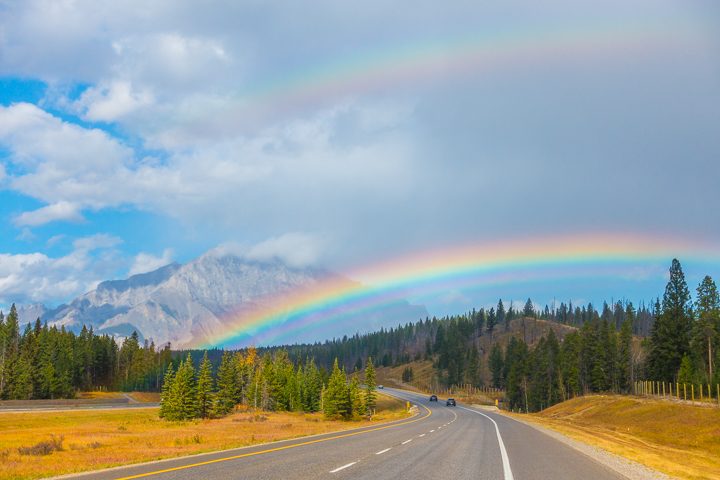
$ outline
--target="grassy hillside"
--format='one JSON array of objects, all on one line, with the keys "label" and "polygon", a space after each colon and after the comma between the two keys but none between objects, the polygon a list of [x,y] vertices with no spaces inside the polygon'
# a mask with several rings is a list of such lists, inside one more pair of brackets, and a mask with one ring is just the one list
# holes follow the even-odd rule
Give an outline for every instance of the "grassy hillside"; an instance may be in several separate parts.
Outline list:
[{"label": "grassy hillside", "polygon": [[692,479],[720,479],[720,408],[692,406],[668,401],[619,396],[587,396],[573,399],[556,405],[536,414],[522,415],[522,419],[551,428],[576,439],[631,459],[674,477]]}]

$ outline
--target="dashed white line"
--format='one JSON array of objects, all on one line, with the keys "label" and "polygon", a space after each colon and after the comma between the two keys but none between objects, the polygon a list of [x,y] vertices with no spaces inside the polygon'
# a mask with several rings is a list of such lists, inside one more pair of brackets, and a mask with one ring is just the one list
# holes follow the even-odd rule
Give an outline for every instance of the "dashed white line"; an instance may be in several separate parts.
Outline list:
[{"label": "dashed white line", "polygon": [[409,439],[403,442],[402,441],[402,445],[404,445],[412,441],[412,439]]},{"label": "dashed white line", "polygon": [[329,473],[335,473],[342,470],[347,468],[357,463],[358,462],[352,462],[342,466],[330,471]]},{"label": "dashed white line", "polygon": [[387,448],[385,449],[375,453],[376,455],[380,455],[385,453],[390,450],[391,450],[391,448]]},{"label": "dashed white line", "polygon": [[429,432],[431,433],[435,432],[435,429],[434,429]]},{"label": "dashed white line", "polygon": [[423,434],[420,434],[419,437],[424,437],[425,436],[424,432]]}]

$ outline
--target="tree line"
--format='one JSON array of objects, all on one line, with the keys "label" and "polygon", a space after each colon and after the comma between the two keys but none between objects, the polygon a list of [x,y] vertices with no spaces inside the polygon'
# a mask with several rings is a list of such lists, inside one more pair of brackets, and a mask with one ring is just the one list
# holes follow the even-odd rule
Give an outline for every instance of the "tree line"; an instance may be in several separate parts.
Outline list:
[{"label": "tree line", "polygon": [[137,332],[127,338],[119,346],[115,338],[107,335],[96,335],[92,330],[85,327],[77,334],[64,328],[42,324],[39,319],[33,324],[27,324],[21,332],[16,306],[12,305],[7,316],[0,312],[0,399],[40,399],[73,398],[77,391],[105,390],[150,391],[159,389],[162,382],[162,373],[172,356],[168,346],[159,351],[151,341],[140,344]]},{"label": "tree line", "polygon": [[569,334],[560,343],[551,329],[531,350],[522,339],[512,338],[505,349],[494,343],[489,359],[492,386],[505,388],[510,409],[537,411],[574,396],[594,392],[628,393],[636,379],[649,379],[658,381],[717,385],[720,381],[720,374],[715,366],[720,360],[720,299],[716,285],[710,276],[705,277],[697,288],[695,301],[693,302],[679,261],[673,259],[669,280],[661,302],[658,298],[654,307],[655,319],[650,337],[645,339],[639,349],[633,349],[632,325],[635,313],[629,304],[626,309],[624,322],[618,332],[608,319],[594,318],[577,331]]},{"label": "tree line", "polygon": [[323,412],[326,418],[348,420],[374,414],[376,406],[376,386],[375,373],[371,358],[366,359],[365,388],[361,389],[358,373],[354,372],[348,381],[346,373],[336,360],[329,375],[317,367],[313,359],[307,359],[303,362],[293,363],[285,350],[279,350],[259,356],[256,349],[250,348],[244,351],[224,352],[215,373],[206,351],[196,370],[191,353],[175,367],[172,363],[168,365],[164,378],[161,396],[160,417],[170,420],[182,420],[219,417],[230,414],[239,404],[265,410],[307,412]]}]

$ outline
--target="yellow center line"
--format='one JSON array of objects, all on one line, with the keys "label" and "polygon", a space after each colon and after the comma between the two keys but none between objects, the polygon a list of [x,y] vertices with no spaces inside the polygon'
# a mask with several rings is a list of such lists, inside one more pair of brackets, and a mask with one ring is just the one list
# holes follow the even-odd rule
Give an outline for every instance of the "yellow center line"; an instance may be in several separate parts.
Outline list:
[{"label": "yellow center line", "polygon": [[382,426],[366,430],[338,435],[332,437],[317,439],[296,444],[289,445],[253,452],[216,459],[175,467],[139,474],[115,479],[118,480],[128,480],[140,478],[176,471],[198,467],[237,459],[265,454],[318,443],[344,438],[410,424],[426,419],[432,415],[432,411],[426,407],[422,406],[429,412],[425,416],[404,422]]}]

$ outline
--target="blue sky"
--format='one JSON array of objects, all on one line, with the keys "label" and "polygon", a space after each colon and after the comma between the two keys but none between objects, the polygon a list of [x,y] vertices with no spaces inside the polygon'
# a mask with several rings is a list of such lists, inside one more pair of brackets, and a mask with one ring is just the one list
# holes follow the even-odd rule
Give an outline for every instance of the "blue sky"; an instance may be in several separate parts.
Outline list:
[{"label": "blue sky", "polygon": [[[102,280],[147,271],[171,261],[186,261],[227,242],[275,255],[295,265],[323,266],[340,272],[402,254],[461,244],[594,231],[682,237],[720,244],[720,234],[720,9],[715,1],[657,0],[590,2],[564,1],[538,2],[366,2],[351,5],[340,2],[214,2],[210,7],[191,2],[127,2],[85,1],[50,3],[33,0],[0,4],[0,306],[15,302],[60,303],[88,290]],[[423,298],[435,314],[495,303],[497,297],[597,301],[624,296],[637,301],[661,294],[667,265],[644,264],[646,275],[635,279],[508,285]],[[717,261],[688,263],[691,283],[705,274],[720,275]],[[476,49],[462,50],[463,40],[483,38]]]}]

